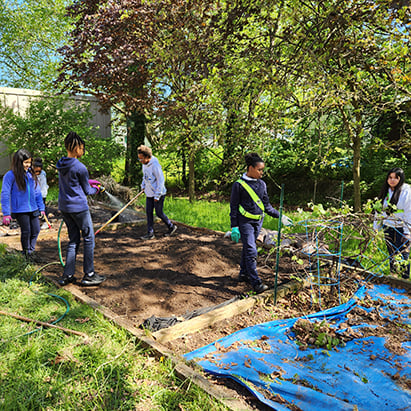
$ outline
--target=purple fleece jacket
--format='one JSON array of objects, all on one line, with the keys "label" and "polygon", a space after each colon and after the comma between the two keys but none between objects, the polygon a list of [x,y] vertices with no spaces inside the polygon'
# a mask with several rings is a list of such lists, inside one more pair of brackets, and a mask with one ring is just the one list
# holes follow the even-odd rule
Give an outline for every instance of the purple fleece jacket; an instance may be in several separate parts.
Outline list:
[{"label": "purple fleece jacket", "polygon": [[88,210],[87,195],[91,195],[96,194],[98,190],[91,187],[88,181],[89,179],[89,175],[86,167],[77,158],[63,157],[58,161],[56,166],[59,172],[59,189],[58,206],[61,211],[69,213],[74,213]]},{"label": "purple fleece jacket", "polygon": [[32,212],[37,210],[44,211],[45,209],[39,184],[35,182],[30,172],[25,172],[26,190],[23,191],[18,188],[13,171],[10,170],[4,175],[1,194],[1,202],[2,212],[4,216],[9,215],[12,213],[25,213]]}]

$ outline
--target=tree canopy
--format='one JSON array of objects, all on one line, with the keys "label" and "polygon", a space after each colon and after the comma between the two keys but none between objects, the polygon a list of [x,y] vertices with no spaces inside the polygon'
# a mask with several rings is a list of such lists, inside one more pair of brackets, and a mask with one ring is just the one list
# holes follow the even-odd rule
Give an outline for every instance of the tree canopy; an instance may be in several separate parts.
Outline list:
[{"label": "tree canopy", "polygon": [[[195,185],[215,182],[217,189],[227,189],[243,165],[243,153],[258,150],[267,161],[271,174],[283,175],[296,170],[316,181],[324,175],[338,175],[335,165],[344,163],[344,170],[338,173],[346,179],[346,165],[352,169],[354,206],[358,210],[361,204],[362,156],[382,162],[381,169],[390,162],[383,152],[400,147],[402,157],[409,154],[410,106],[410,7],[406,1],[381,0],[273,1],[261,0],[249,1],[117,0],[80,0],[69,3],[66,17],[62,13],[63,2],[54,2],[56,13],[47,21],[45,3],[26,0],[24,12],[17,7],[22,2],[2,0],[9,10],[20,10],[19,19],[2,12],[2,41],[6,46],[0,54],[5,68],[12,61],[19,62],[16,77],[9,76],[15,86],[19,84],[18,76],[34,85],[37,77],[44,88],[50,83],[55,63],[61,58],[60,73],[55,86],[64,91],[92,93],[108,108],[114,106],[124,113],[130,129],[126,164],[132,175],[139,166],[135,159],[137,145],[148,138],[156,150],[167,150],[179,159],[184,176],[188,165],[188,185],[190,198],[194,197]],[[215,167],[204,176],[200,156],[212,156]],[[26,28],[13,39],[19,20]],[[43,29],[34,25],[35,20],[44,22]],[[72,28],[63,42],[63,31]],[[54,57],[57,46],[62,56]],[[390,151],[390,156],[397,156],[398,152]],[[32,40],[27,33],[35,33]],[[55,32],[49,28],[59,26]]]},{"label": "tree canopy", "polygon": [[28,88],[40,90],[54,90],[53,82],[57,76],[57,70],[61,56],[57,51],[58,47],[64,44],[66,34],[70,29],[70,20],[66,14],[66,7],[70,1],[67,0],[0,0],[0,82],[2,86],[21,88]]}]

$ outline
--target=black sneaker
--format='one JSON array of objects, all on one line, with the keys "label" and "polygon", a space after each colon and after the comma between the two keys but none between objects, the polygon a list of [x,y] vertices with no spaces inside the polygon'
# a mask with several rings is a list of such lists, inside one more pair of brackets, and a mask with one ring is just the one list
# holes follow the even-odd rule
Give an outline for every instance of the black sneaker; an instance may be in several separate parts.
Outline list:
[{"label": "black sneaker", "polygon": [[177,227],[174,223],[173,226],[170,228],[169,228],[168,232],[163,235],[167,237],[169,236],[171,236],[176,232],[177,228]]},{"label": "black sneaker", "polygon": [[64,276],[57,281],[60,286],[64,286],[70,283],[74,283],[76,280],[74,276]]},{"label": "black sneaker", "polygon": [[149,233],[144,236],[140,237],[141,240],[150,240],[155,238],[155,237],[154,233]]},{"label": "black sneaker", "polygon": [[95,273],[91,274],[93,275],[85,275],[81,281],[81,285],[86,286],[96,286],[100,284],[107,279],[105,278],[107,277],[99,275]]},{"label": "black sneaker", "polygon": [[259,284],[254,287],[254,291],[258,294],[259,294],[267,290],[268,290],[268,286],[266,284],[262,283]]}]

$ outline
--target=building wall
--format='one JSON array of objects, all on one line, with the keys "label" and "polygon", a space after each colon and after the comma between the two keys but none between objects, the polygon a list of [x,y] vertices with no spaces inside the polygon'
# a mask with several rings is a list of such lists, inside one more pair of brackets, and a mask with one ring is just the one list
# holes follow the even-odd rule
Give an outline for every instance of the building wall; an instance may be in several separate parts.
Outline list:
[{"label": "building wall", "polygon": [[[23,113],[29,105],[31,99],[41,97],[42,93],[38,91],[32,90],[0,87],[0,104],[8,106],[18,113]],[[103,138],[107,138],[111,136],[111,117],[110,113],[103,113],[99,111],[100,106],[97,99],[91,96],[73,96],[71,98],[79,102],[90,102],[90,110],[93,115],[92,124],[96,129],[97,133]],[[0,176],[2,176],[10,169],[11,159],[11,155],[4,156],[5,150],[5,146],[1,140],[1,135],[0,138]]]}]

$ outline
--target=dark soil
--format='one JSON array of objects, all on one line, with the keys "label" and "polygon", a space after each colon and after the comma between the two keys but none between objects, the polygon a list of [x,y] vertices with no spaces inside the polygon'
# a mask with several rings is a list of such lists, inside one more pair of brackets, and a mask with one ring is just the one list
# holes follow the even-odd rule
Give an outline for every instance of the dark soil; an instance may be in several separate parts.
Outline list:
[{"label": "dark soil", "polygon": [[[166,318],[186,316],[193,311],[223,303],[238,296],[252,292],[250,285],[237,282],[242,245],[231,242],[221,233],[216,233],[209,230],[191,228],[177,223],[178,229],[173,237],[164,237],[167,229],[161,222],[155,224],[155,239],[147,241],[139,239],[146,233],[145,216],[141,213],[131,216],[135,223],[118,227],[114,230],[106,229],[96,235],[95,271],[107,277],[106,281],[98,287],[81,287],[81,291],[120,316],[128,317],[137,327],[151,316]],[[329,291],[323,294],[322,308],[312,304],[311,289],[305,289],[281,299],[274,306],[272,298],[262,299],[260,304],[247,312],[217,323],[200,332],[189,334],[164,345],[177,354],[184,354],[248,326],[276,319],[295,317],[339,304],[338,298],[329,286]],[[61,222],[57,210],[52,210],[52,228],[41,231],[36,250],[45,262],[58,261],[57,232]],[[266,249],[258,258],[259,274],[263,281],[272,288],[275,283],[275,253],[268,255]],[[279,261],[278,285],[288,282],[293,277],[299,275],[302,267],[291,260],[291,255],[283,254]],[[237,396],[248,402],[252,408],[263,410],[268,409],[247,392],[232,382],[217,380],[216,383],[235,387]],[[356,281],[359,277],[350,273],[342,280],[341,293],[343,299],[349,299],[357,287]],[[114,214],[109,210],[99,207],[92,207],[92,214],[96,230]],[[62,274],[62,266],[52,265],[43,270],[45,276],[57,280]],[[2,237],[1,241],[16,249],[20,249],[18,229],[15,234]],[[79,281],[82,277],[82,249],[80,249],[75,275]],[[61,242],[64,258],[67,239],[64,224],[61,233]]]},{"label": "dark soil", "polygon": [[[237,296],[253,291],[247,283],[237,281],[241,251],[241,244],[235,244],[220,233],[215,233],[210,230],[198,230],[181,225],[173,237],[165,237],[168,228],[162,223],[155,223],[155,239],[146,241],[139,238],[147,233],[144,214],[138,223],[116,228],[116,231],[104,230],[96,234],[95,260],[95,271],[107,277],[106,281],[98,287],[81,287],[82,292],[121,316],[127,316],[137,327],[153,315],[157,317],[182,317],[195,310],[220,304]],[[38,253],[46,262],[58,261],[58,250],[56,236],[49,230],[42,231],[37,246]],[[260,276],[270,286],[274,285],[274,271],[260,262]],[[56,280],[62,275],[62,266],[52,265],[42,272],[47,276]],[[289,257],[283,259],[280,269],[284,273],[278,283],[289,280]],[[79,281],[82,277],[82,249],[79,250],[76,271],[76,276]],[[93,221],[97,229],[99,220],[104,222],[105,212],[93,210]],[[66,230],[63,225],[61,236],[61,243],[64,259],[67,240]],[[53,231],[60,224],[56,221],[53,225]]]}]

